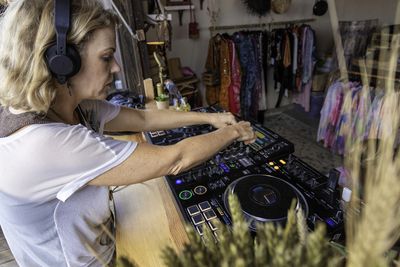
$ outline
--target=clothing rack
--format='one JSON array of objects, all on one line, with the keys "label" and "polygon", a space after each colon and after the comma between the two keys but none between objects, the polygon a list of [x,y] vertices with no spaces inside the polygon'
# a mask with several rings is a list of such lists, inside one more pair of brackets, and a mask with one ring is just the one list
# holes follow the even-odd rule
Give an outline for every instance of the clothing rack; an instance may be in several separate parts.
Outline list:
[{"label": "clothing rack", "polygon": [[213,26],[209,27],[211,34],[216,31],[227,30],[236,30],[254,28],[263,28],[268,26],[272,26],[290,24],[306,23],[315,21],[315,19],[313,18],[308,18],[306,19],[289,20],[285,21],[275,21],[266,23],[246,24],[235,25],[219,26]]}]

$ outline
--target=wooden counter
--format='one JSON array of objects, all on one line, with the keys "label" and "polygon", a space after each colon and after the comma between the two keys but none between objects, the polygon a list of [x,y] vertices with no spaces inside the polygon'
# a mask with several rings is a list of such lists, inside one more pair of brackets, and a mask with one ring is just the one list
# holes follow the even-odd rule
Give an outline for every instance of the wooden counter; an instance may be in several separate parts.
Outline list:
[{"label": "wooden counter", "polygon": [[[114,194],[116,208],[117,226],[116,240],[117,244],[117,256],[126,256],[140,267],[155,267],[164,266],[160,253],[167,245],[171,245],[176,251],[182,250],[184,242],[188,241],[184,227],[182,215],[179,212],[174,199],[165,179],[161,177],[143,183],[128,186]],[[141,134],[126,136],[114,136],[115,139],[128,140],[142,142],[146,142]]]}]

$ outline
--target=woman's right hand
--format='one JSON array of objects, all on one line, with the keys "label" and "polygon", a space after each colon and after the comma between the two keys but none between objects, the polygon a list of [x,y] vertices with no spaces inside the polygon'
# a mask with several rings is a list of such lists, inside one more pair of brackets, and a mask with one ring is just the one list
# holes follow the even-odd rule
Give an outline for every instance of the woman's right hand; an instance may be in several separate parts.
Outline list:
[{"label": "woman's right hand", "polygon": [[236,124],[235,124],[228,127],[234,127],[238,133],[239,134],[239,138],[238,136],[237,141],[243,141],[246,145],[249,144],[253,143],[256,139],[256,136],[254,131],[252,127],[251,126],[250,122],[245,121],[241,121]]}]

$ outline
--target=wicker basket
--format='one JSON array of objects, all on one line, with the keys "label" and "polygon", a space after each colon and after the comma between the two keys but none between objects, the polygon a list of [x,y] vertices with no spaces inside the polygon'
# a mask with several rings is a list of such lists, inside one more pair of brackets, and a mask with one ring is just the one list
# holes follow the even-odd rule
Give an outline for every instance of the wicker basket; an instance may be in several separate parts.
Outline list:
[{"label": "wicker basket", "polygon": [[314,74],[312,86],[312,91],[315,92],[324,92],[325,90],[326,85],[329,74],[330,73],[321,73],[317,74]]}]

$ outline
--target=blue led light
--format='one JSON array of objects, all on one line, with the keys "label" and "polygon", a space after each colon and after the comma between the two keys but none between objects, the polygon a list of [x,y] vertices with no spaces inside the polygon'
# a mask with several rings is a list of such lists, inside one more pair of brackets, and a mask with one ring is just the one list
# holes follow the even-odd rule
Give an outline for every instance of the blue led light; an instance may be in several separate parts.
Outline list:
[{"label": "blue led light", "polygon": [[182,184],[183,181],[180,179],[178,179],[174,182],[178,185]]},{"label": "blue led light", "polygon": [[329,218],[324,221],[331,227],[335,227],[337,224],[335,221],[330,218]]}]

